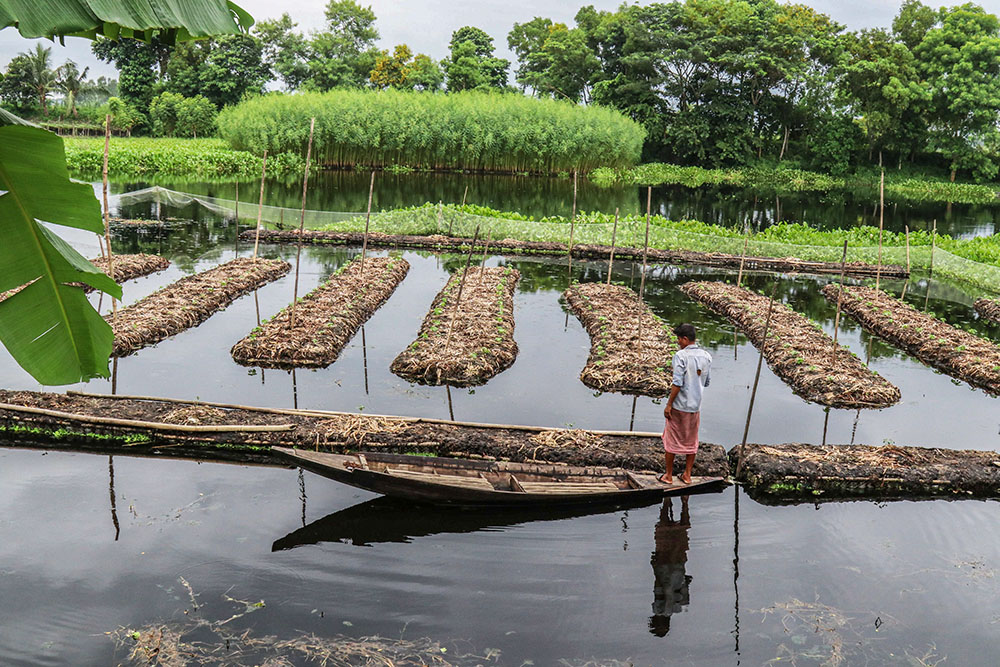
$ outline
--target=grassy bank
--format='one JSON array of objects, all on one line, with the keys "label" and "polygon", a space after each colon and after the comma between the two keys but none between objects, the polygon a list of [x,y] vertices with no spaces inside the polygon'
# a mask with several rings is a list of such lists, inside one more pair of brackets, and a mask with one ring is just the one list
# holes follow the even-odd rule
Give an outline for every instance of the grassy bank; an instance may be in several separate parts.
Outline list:
[{"label": "grassy bank", "polygon": [[219,134],[238,150],[305,153],[311,118],[316,118],[313,158],[323,164],[336,167],[406,165],[417,168],[448,169],[519,173],[526,172],[552,173],[577,169],[585,171],[601,166],[620,168],[637,163],[645,133],[641,126],[614,110],[522,96],[467,92],[445,95],[398,91],[339,90],[321,94],[266,95],[223,110],[218,117]]},{"label": "grassy bank", "polygon": [[[130,138],[114,137],[111,142],[109,154],[109,174],[113,177],[140,177],[159,176],[208,178],[225,177],[260,177],[261,158],[247,151],[235,150],[222,140],[213,138],[193,139],[135,137]],[[102,170],[104,143],[104,137],[79,138],[65,137],[65,142],[68,167],[72,173],[89,177],[99,176]],[[277,176],[302,172],[305,160],[297,154],[285,153],[268,156],[268,173]]]},{"label": "grassy bank", "polygon": [[[879,174],[872,172],[840,177],[798,169],[751,167],[739,169],[709,169],[692,166],[687,167],[660,163],[649,163],[630,168],[600,167],[587,174],[591,181],[600,186],[625,185],[681,185],[693,188],[709,185],[719,185],[743,188],[759,188],[780,193],[819,192],[848,189],[878,191]],[[905,177],[886,171],[886,196],[889,200],[934,201],[970,204],[996,203],[998,193],[993,186],[950,182],[925,178]]]}]

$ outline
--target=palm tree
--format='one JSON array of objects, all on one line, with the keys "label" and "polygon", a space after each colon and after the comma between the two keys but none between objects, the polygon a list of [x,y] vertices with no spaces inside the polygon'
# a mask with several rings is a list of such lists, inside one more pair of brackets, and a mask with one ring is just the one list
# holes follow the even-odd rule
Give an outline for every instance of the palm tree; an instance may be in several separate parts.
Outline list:
[{"label": "palm tree", "polygon": [[70,112],[73,116],[77,116],[76,101],[78,96],[84,84],[85,79],[90,68],[86,66],[82,72],[79,71],[75,62],[71,60],[67,60],[67,62],[56,70],[55,75],[55,82],[57,87],[66,94],[66,104]]},{"label": "palm tree", "polygon": [[34,52],[22,54],[28,58],[31,84],[37,93],[44,115],[47,115],[47,96],[54,86],[55,78],[55,73],[50,67],[50,60],[51,48],[46,48],[38,43]]}]

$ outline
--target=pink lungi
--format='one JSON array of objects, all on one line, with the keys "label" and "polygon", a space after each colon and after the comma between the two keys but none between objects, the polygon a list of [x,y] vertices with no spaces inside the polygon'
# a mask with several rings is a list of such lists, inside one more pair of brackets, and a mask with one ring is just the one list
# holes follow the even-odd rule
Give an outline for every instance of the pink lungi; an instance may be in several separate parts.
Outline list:
[{"label": "pink lungi", "polygon": [[699,446],[698,435],[700,420],[700,412],[693,413],[676,410],[671,410],[671,418],[666,422],[662,437],[663,445],[666,452],[683,455],[696,454]]}]

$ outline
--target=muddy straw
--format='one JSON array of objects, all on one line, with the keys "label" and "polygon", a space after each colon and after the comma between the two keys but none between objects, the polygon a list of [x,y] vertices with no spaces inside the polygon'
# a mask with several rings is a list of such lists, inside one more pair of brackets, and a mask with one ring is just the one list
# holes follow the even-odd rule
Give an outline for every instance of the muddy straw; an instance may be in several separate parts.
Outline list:
[{"label": "muddy straw", "polygon": [[[645,226],[645,239],[643,253],[643,260],[639,294],[639,300],[640,306],[643,304],[645,283],[647,268],[649,233],[651,209],[651,187],[647,187],[647,208]],[[637,350],[640,360],[642,356],[642,310],[641,306],[637,315]]]},{"label": "muddy straw", "polygon": [[361,279],[363,279],[364,273],[364,265],[368,242],[370,218],[373,196],[375,176],[375,171],[373,170],[371,174],[370,186],[363,240],[361,257],[360,274]]},{"label": "muddy straw", "polygon": [[611,244],[611,248],[609,256],[607,283],[610,286],[611,281],[613,266],[615,245],[617,226],[619,218],[619,208],[616,207]]},{"label": "muddy straw", "polygon": [[461,299],[464,287],[475,246],[479,231],[479,225],[477,225],[474,234],[473,241],[470,247],[465,266],[459,283],[458,292],[455,303],[455,314],[450,323],[448,333],[444,347],[444,353],[446,354],[452,337],[455,323],[460,318],[461,312]]},{"label": "muddy straw", "polygon": [[[105,243],[107,252],[106,256],[107,262],[107,272],[109,276],[113,276],[114,272],[112,250],[110,238],[110,218],[108,198],[108,167],[110,136],[111,133],[110,128],[111,117],[109,113],[105,119],[105,142],[103,158],[102,174],[104,219],[105,227]],[[117,318],[117,301],[112,295],[112,309],[113,317]]]},{"label": "muddy straw", "polygon": [[302,202],[300,216],[300,223],[298,233],[299,238],[297,248],[294,285],[293,290],[293,298],[290,311],[290,326],[294,329],[295,323],[295,306],[297,298],[299,279],[300,260],[302,245],[302,241],[306,203],[307,188],[311,156],[311,150],[313,138],[315,122],[315,117],[312,117],[310,125],[310,130],[307,148],[307,154],[303,179]]},{"label": "muddy straw", "polygon": [[846,265],[846,261],[848,242],[845,238],[842,259],[842,268],[837,300],[832,352],[835,356],[839,347],[838,343],[839,327],[839,323],[842,307],[842,300],[844,289],[844,269]]},{"label": "muddy straw", "polygon": [[883,168],[881,173],[880,186],[880,203],[879,226],[879,234],[878,257],[876,279],[876,290],[880,289],[881,266],[882,268],[883,246],[884,214],[884,181],[885,173]]},{"label": "muddy straw", "polygon": [[768,311],[765,321],[757,366],[752,391],[748,408],[744,431],[738,453],[738,459],[735,475],[739,479],[744,463],[744,454],[757,390],[759,383],[759,378],[762,366],[765,350],[767,346],[767,340],[777,287],[777,281],[775,281],[769,301]]},{"label": "muddy straw", "polygon": [[264,195],[266,171],[267,151],[265,148],[262,161],[262,171],[260,192],[256,230],[255,241],[254,245],[253,258],[256,259],[258,255],[258,250],[262,217],[262,211]]},{"label": "muddy straw", "polygon": [[1000,302],[990,299],[978,299],[974,304],[974,308],[980,316],[993,322],[1000,323]]}]

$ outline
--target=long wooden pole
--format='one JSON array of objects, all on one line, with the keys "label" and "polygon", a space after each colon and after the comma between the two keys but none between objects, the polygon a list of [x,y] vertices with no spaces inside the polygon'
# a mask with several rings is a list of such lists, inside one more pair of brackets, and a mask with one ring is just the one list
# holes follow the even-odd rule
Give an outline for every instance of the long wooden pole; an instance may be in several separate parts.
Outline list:
[{"label": "long wooden pole", "polygon": [[884,211],[884,179],[885,173],[883,168],[881,173],[880,186],[880,200],[879,231],[878,261],[877,265],[876,282],[876,290],[880,290],[880,279],[882,266],[883,250]]},{"label": "long wooden pole", "polygon": [[908,275],[911,271],[910,250],[910,236],[908,226],[907,224],[905,227],[906,249],[906,253],[907,271]]},{"label": "long wooden pole", "polygon": [[479,228],[478,224],[475,229],[472,243],[460,281],[459,288],[454,307],[455,312],[449,325],[448,335],[444,347],[444,352],[446,352],[452,337],[454,326],[460,315],[460,311],[461,299],[467,274],[478,238]]},{"label": "long wooden pole", "polygon": [[[259,238],[262,220],[262,211],[264,195],[266,173],[267,149],[264,150],[262,162],[262,171],[257,221],[255,240],[253,255],[253,259],[257,258],[258,254]],[[239,233],[237,229],[237,234]]]},{"label": "long wooden pole", "polygon": [[750,226],[748,221],[745,227],[743,250],[741,256],[738,274],[737,285],[738,289],[741,285],[742,277],[744,270],[745,260],[748,248]]},{"label": "long wooden pole", "polygon": [[239,222],[239,181],[237,180],[235,184],[235,216],[237,228],[238,232]]},{"label": "long wooden pole", "polygon": [[[114,280],[112,247],[110,237],[110,219],[108,193],[109,186],[108,179],[108,169],[110,138],[110,127],[111,117],[109,113],[105,119],[105,142],[103,158],[102,176],[103,196],[103,206],[105,233],[105,243],[107,251],[107,274]],[[113,320],[117,319],[117,300],[112,296],[112,306]]]},{"label": "long wooden pole", "polygon": [[290,328],[294,328],[295,324],[295,311],[297,299],[299,279],[299,268],[304,228],[304,217],[306,206],[306,199],[311,157],[311,148],[313,139],[315,123],[314,116],[311,120],[309,137],[307,147],[307,155],[303,180],[302,202],[301,207],[299,233],[296,260],[295,275],[293,293],[293,299],[290,310]]},{"label": "long wooden pole", "polygon": [[738,460],[735,475],[738,480],[743,467],[745,449],[757,390],[759,383],[759,378],[766,345],[777,286],[777,282],[775,282],[769,303],[759,355],[752,391],[745,424],[744,432],[738,452]]},{"label": "long wooden pole", "polygon": [[462,203],[463,208],[466,204],[467,196],[469,187],[470,186],[466,185],[463,196]]},{"label": "long wooden pole", "polygon": [[361,258],[361,264],[359,272],[359,279],[363,279],[364,273],[364,264],[368,241],[371,208],[372,206],[373,194],[375,175],[374,169],[371,174],[370,186],[366,217],[366,223],[363,238],[363,244]]},{"label": "long wooden pole", "polygon": [[616,207],[610,253],[609,258],[607,284],[611,285],[611,280],[613,265],[615,247],[617,226],[619,218],[619,208]]},{"label": "long wooden pole", "polygon": [[572,254],[574,242],[575,223],[577,203],[577,171],[574,169],[573,192],[573,198],[571,218],[571,227],[568,248],[568,264],[571,273],[572,261]]},{"label": "long wooden pole", "polygon": [[644,291],[647,265],[648,247],[649,232],[651,211],[651,185],[647,190],[647,206],[645,230],[645,236],[642,271],[640,283],[639,298],[639,305],[637,319],[637,350],[640,360],[642,353],[642,322]]},{"label": "long wooden pole", "polygon": [[842,299],[844,291],[844,283],[846,267],[846,262],[848,242],[845,238],[844,243],[841,266],[840,283],[837,302],[835,320],[835,324],[833,340],[833,354],[835,355],[838,348],[839,321],[842,309]]},{"label": "long wooden pole", "polygon": [[481,265],[481,270],[478,283],[481,284],[484,276],[485,271],[485,263],[487,259],[488,255],[488,250],[490,245],[492,233],[492,227],[488,231],[488,235],[483,254]]},{"label": "long wooden pole", "polygon": [[936,246],[936,219],[933,220],[932,237],[932,246],[930,259],[929,274],[931,277],[933,274],[934,257]]}]

